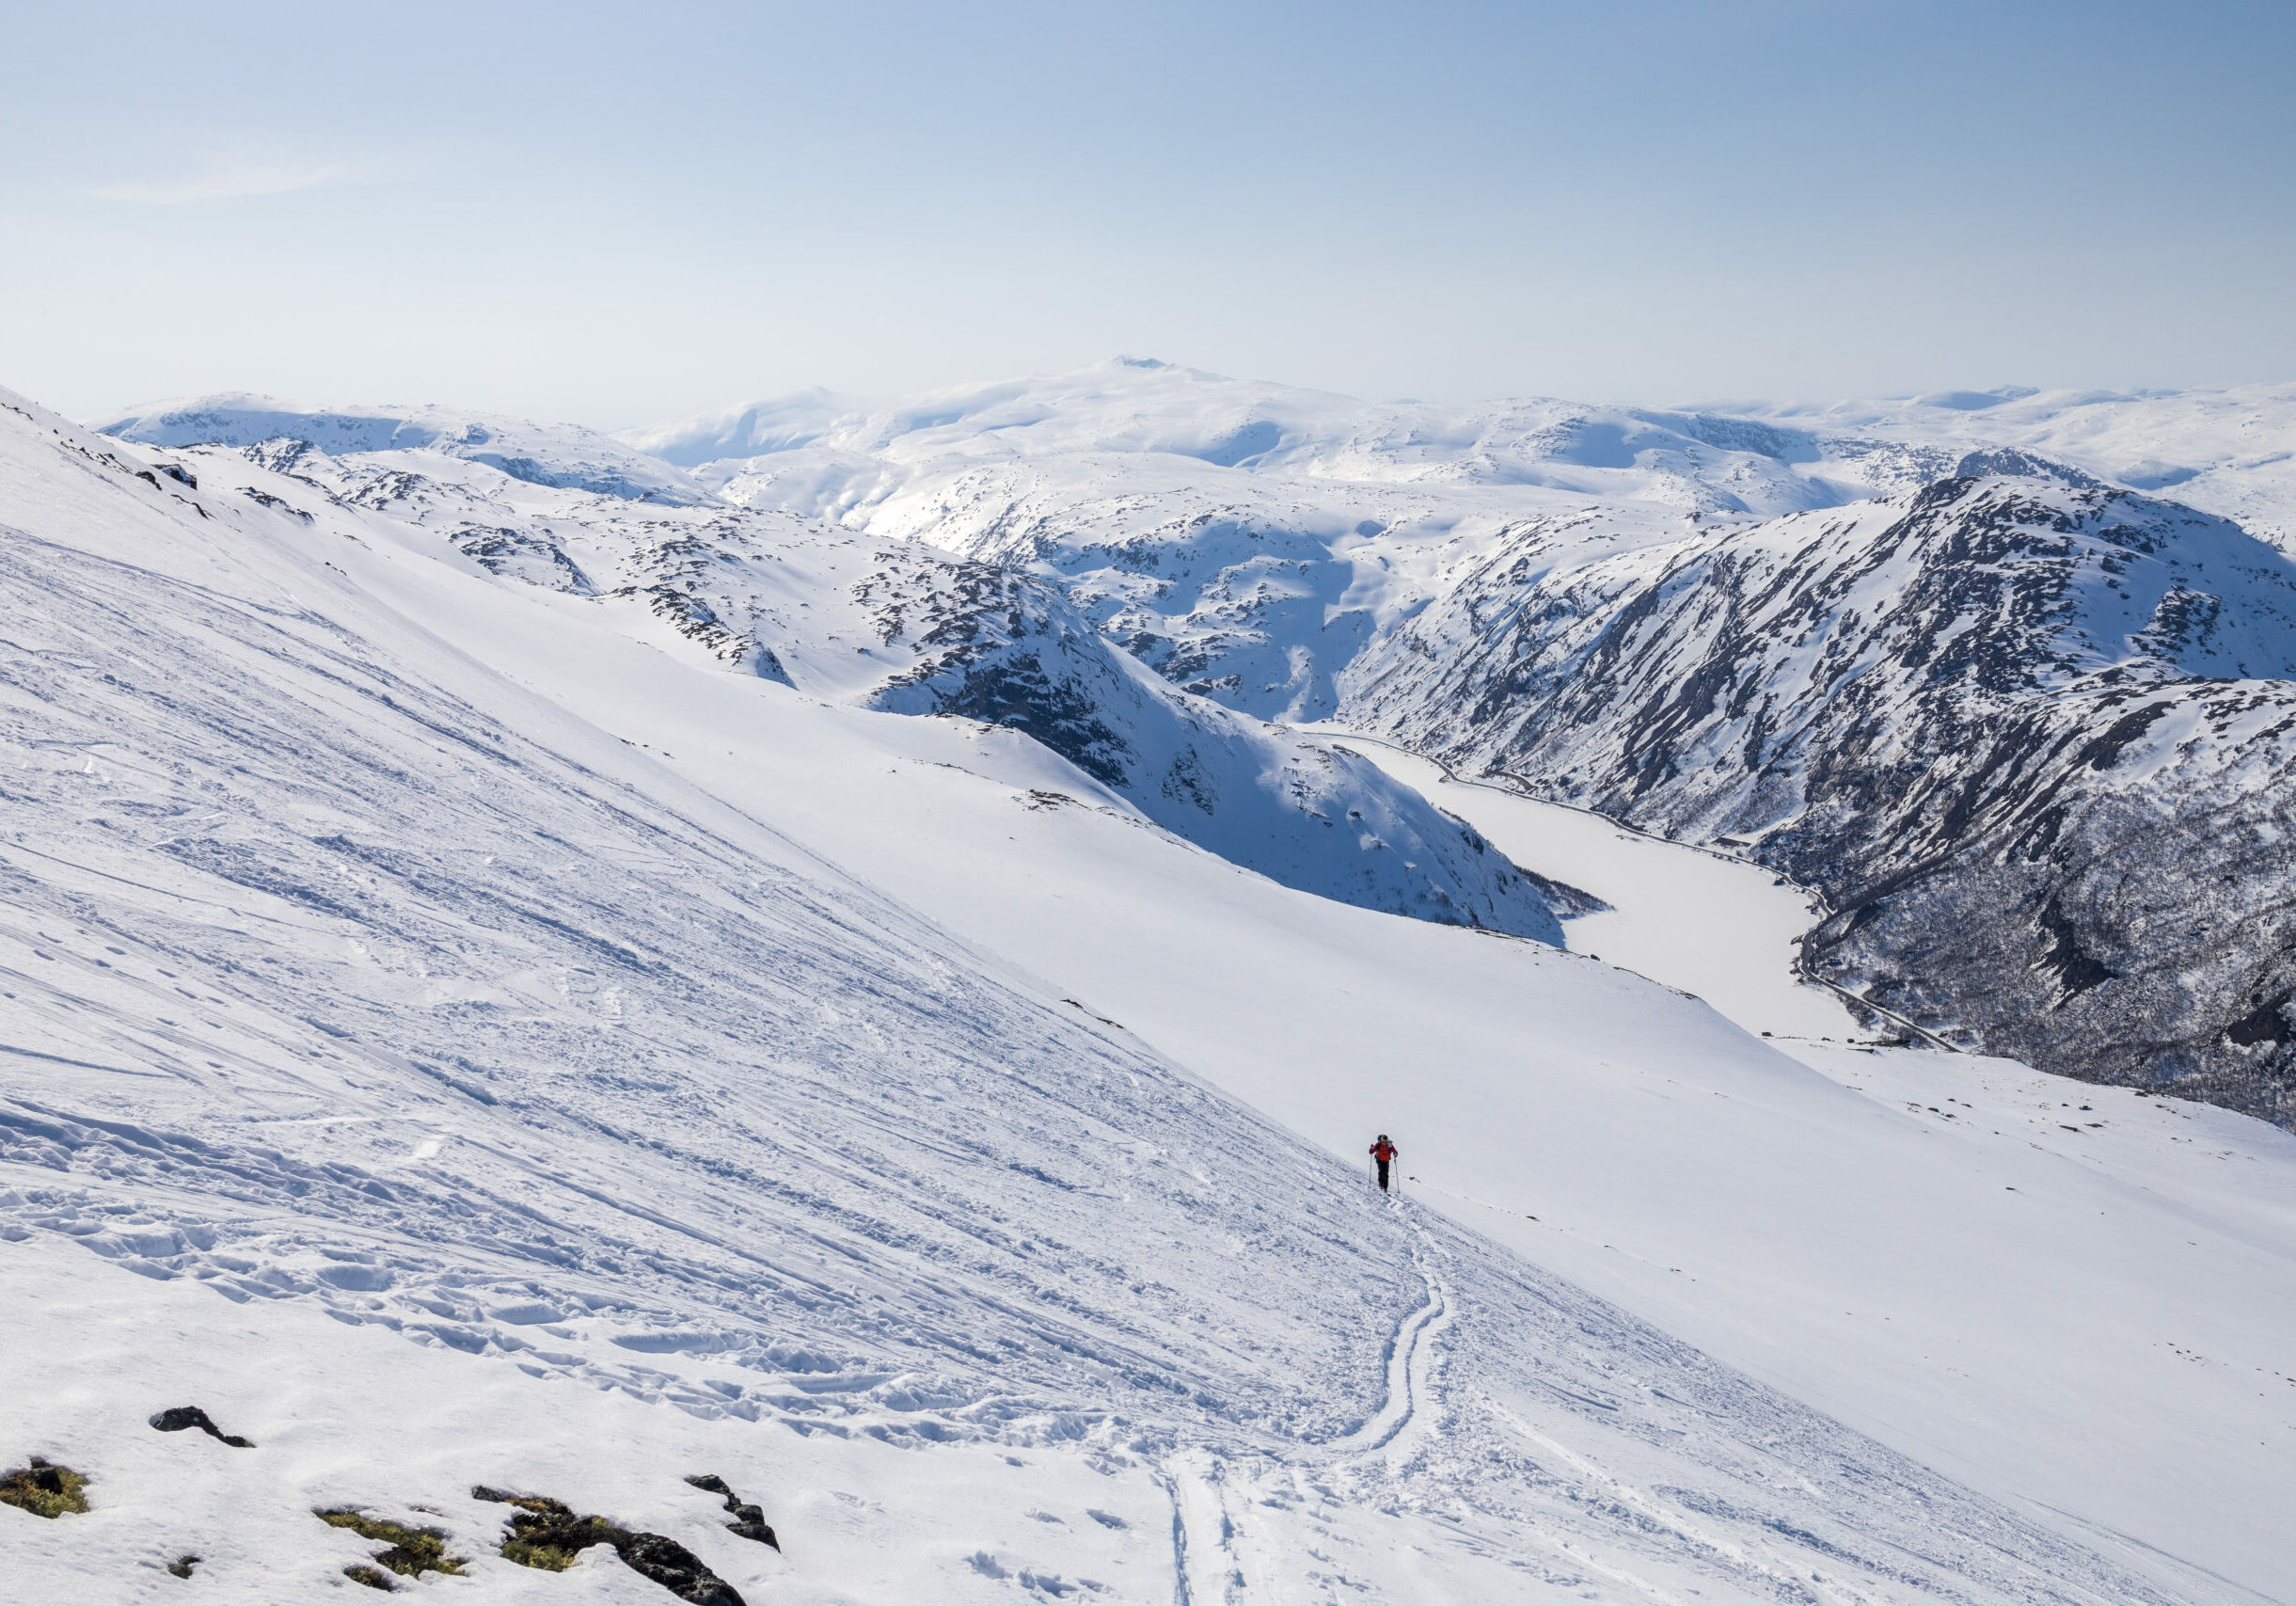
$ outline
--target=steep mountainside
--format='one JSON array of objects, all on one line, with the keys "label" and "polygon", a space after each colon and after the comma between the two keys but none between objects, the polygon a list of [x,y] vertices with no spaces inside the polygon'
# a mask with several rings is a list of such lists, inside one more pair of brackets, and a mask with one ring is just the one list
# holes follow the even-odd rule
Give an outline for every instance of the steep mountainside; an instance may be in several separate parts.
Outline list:
[{"label": "steep mountainside", "polygon": [[1561,943],[1552,901],[1568,913],[1572,895],[1522,874],[1466,827],[1361,760],[1178,691],[1122,651],[1076,611],[1057,584],[1023,570],[958,559],[918,543],[889,543],[785,515],[715,506],[664,506],[561,487],[427,449],[331,454],[283,437],[239,450],[185,451],[180,458],[210,490],[258,498],[314,517],[317,527],[456,553],[482,573],[562,594],[650,631],[660,626],[734,671],[773,678],[807,692],[888,712],[950,715],[1020,730],[1075,766],[1074,788],[1100,805],[1123,808],[1282,883],[1384,911]]},{"label": "steep mountainside", "polygon": [[[730,557],[622,574],[715,651],[874,705],[1012,717],[1164,824],[1231,854],[1249,852],[1182,805],[1201,773],[1311,801],[1277,820],[1289,844],[1266,868],[1300,886],[1353,884],[1282,866],[1352,807],[1344,760],[1213,742],[1206,702],[1261,719],[1369,727],[1697,839],[1732,839],[1819,885],[1842,913],[1813,936],[1811,961],[1879,1002],[1977,1043],[2093,1077],[2167,1083],[2285,1121],[2286,1043],[2272,795],[2289,668],[2278,542],[2296,513],[2296,407],[2287,388],[2136,396],[1997,390],[1829,407],[1630,408],[1533,399],[1465,405],[1374,404],[1127,358],[1060,375],[961,389],[871,408],[817,391],[618,437],[720,506],[823,521],[858,538],[834,584],[880,599],[870,627],[811,631]],[[1455,866],[1481,858],[1403,811],[1365,809],[1360,843],[1397,844],[1403,866],[1441,865],[1436,883],[1341,896],[1530,931]],[[518,519],[484,516],[464,536],[493,568],[578,592],[588,572],[564,542],[522,549]],[[1149,718],[1160,690],[1097,648],[1080,620],[1194,699]],[[2128,501],[2110,479],[2174,492],[2247,531]],[[2031,481],[2026,512],[1969,505],[1956,484]],[[2114,558],[2001,533],[2061,524]],[[160,411],[178,420],[268,413],[241,398]]]},{"label": "steep mountainside", "polygon": [[[1111,636],[1178,683],[1263,716],[1370,727],[1696,839],[1734,838],[1825,889],[1841,913],[1812,937],[1812,962],[1890,1006],[1987,1046],[2093,1077],[2168,1084],[2288,1121],[2281,861],[2273,797],[2289,668],[2285,566],[2272,546],[2296,526],[2296,403],[2288,387],[2137,396],[2002,390],[1814,408],[1741,406],[1668,411],[1528,401],[1464,406],[1373,405],[1150,364],[1113,363],[1064,376],[952,391],[870,412],[821,398],[629,436],[740,501],[800,508],[1057,575]],[[2048,484],[2024,512],[1970,505],[1952,485],[2008,475]],[[2247,533],[2115,497],[2098,474],[2246,521]]]},{"label": "steep mountainside", "polygon": [[[1830,978],[1967,1042],[2095,1079],[2173,1087],[2284,1121],[2296,1115],[2290,962],[2289,771],[2296,742],[2296,564],[2231,524],[2066,473],[1948,478],[1908,497],[1839,513],[1808,514],[1591,561],[1560,542],[1532,539],[1504,552],[1358,662],[1348,700],[1355,717],[1453,760],[1507,771],[1586,804],[1686,839],[1729,841],[1828,890],[1836,912],[1809,939],[1810,957]],[[1977,466],[2040,470],[2030,459]]]}]

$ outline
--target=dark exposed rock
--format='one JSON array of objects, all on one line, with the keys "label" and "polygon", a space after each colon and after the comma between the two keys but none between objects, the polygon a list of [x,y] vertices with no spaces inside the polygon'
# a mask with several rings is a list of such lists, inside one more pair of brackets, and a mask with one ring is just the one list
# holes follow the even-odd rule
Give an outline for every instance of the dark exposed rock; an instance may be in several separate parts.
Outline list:
[{"label": "dark exposed rock", "polygon": [[306,524],[313,523],[313,516],[308,512],[294,507],[277,496],[253,487],[244,487],[241,494],[261,505],[294,517]]},{"label": "dark exposed rock", "polygon": [[720,1477],[714,1474],[688,1475],[686,1482],[697,1487],[724,1496],[724,1508],[736,1519],[726,1524],[727,1528],[740,1536],[763,1543],[779,1550],[778,1539],[772,1527],[765,1522],[760,1506],[741,1502],[732,1488]]},{"label": "dark exposed rock", "polygon": [[1586,914],[1608,912],[1614,907],[1595,895],[1578,887],[1519,867],[1521,874],[1538,892],[1559,919],[1568,920]]},{"label": "dark exposed rock", "polygon": [[1121,789],[1130,785],[1133,748],[1104,716],[1104,690],[1089,673],[1104,661],[1099,634],[1066,609],[1049,583],[1023,571],[942,557],[920,564],[911,554],[885,554],[905,560],[855,587],[855,599],[869,609],[882,642],[907,641],[927,655],[910,669],[888,680],[879,699],[889,708],[950,714],[1021,730],[1109,786]]},{"label": "dark exposed rock", "polygon": [[254,1448],[253,1442],[244,1437],[223,1433],[203,1409],[193,1406],[167,1408],[150,1417],[150,1425],[162,1432],[176,1432],[195,1427],[228,1445],[236,1448]]},{"label": "dark exposed rock", "polygon": [[743,1606],[741,1597],[683,1546],[664,1536],[648,1533],[632,1533],[611,1541],[624,1564],[693,1606]]},{"label": "dark exposed rock", "polygon": [[564,1570],[581,1550],[598,1543],[611,1547],[625,1565],[693,1606],[745,1606],[741,1597],[687,1548],[664,1535],[628,1530],[600,1516],[577,1516],[569,1506],[548,1496],[522,1495],[481,1485],[472,1487],[472,1498],[515,1506],[500,1553],[521,1565],[549,1570]]},{"label": "dark exposed rock", "polygon": [[557,543],[508,526],[489,527],[467,523],[449,533],[448,540],[460,551],[494,574],[518,580],[544,589],[584,596],[594,595],[595,588],[590,579]]},{"label": "dark exposed rock", "polygon": [[2227,1028],[2226,1039],[2232,1044],[2242,1047],[2277,1047],[2289,1040],[2290,1032],[2285,1012],[2294,994],[2284,992],[2277,996],[2260,1004]]},{"label": "dark exposed rock", "polygon": [[192,1577],[196,1566],[204,1559],[197,1554],[187,1553],[180,1556],[166,1566],[166,1570],[173,1576],[185,1579]]},{"label": "dark exposed rock", "polygon": [[313,442],[290,436],[277,436],[245,449],[245,454],[249,460],[281,474],[301,477],[296,470],[319,450]]},{"label": "dark exposed rock", "polygon": [[2065,485],[2084,488],[2100,488],[2100,482],[2078,469],[2035,453],[2013,448],[1987,448],[1964,454],[1954,467],[1952,478],[1969,479],[2005,475],[2052,480]]}]

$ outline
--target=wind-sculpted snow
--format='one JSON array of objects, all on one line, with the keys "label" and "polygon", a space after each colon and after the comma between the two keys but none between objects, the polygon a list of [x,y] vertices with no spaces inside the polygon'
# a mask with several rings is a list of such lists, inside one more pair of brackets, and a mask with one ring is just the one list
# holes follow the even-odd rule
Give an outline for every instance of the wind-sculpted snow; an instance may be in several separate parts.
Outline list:
[{"label": "wind-sculpted snow", "polygon": [[[450,648],[375,590],[404,561],[362,532],[155,474],[46,415],[13,405],[0,420],[1,735],[8,810],[0,916],[0,1205],[16,1252],[70,1239],[91,1252],[85,1275],[326,1311],[347,1357],[358,1332],[396,1331],[456,1367],[510,1367],[896,1455],[982,1442],[1072,1460],[1079,1480],[1151,1471],[1172,1493],[1175,1570],[1125,1598],[1221,1599],[1250,1577],[1298,1583],[1302,1598],[1386,1598],[1483,1599],[1544,1590],[1613,1599],[2146,1601],[2166,1599],[2118,1568],[1410,1205],[1391,1205],[1326,1156],[1161,1059],[1123,1030],[1054,999],[615,739]],[[970,1598],[1002,1579],[1056,1596],[1081,1584],[950,1554],[933,1598]],[[112,1564],[9,1527],[59,1588]],[[293,1567],[228,1584],[241,1599],[309,1598]],[[774,1464],[794,1487],[813,1474],[807,1438],[777,1437]],[[15,1407],[81,1411],[91,1378]],[[468,1588],[517,1587],[492,1561]],[[139,1498],[115,1476],[98,1501]]]},{"label": "wind-sculpted snow", "polygon": [[709,495],[684,474],[598,432],[573,425],[551,425],[435,406],[346,409],[303,408],[254,394],[218,394],[142,405],[98,421],[91,427],[122,439],[166,449],[213,443],[249,448],[271,440],[300,440],[331,453],[423,450],[487,465],[518,479],[547,486],[580,488],[622,499],[684,503],[705,502]]},{"label": "wind-sculpted snow", "polygon": [[[1898,501],[1736,528],[1625,555],[1592,557],[1541,537],[1503,553],[1359,663],[1353,709],[1433,750],[1522,774],[1591,806],[1692,839],[1732,842],[1827,888],[1837,912],[1812,935],[1809,956],[1829,978],[1969,1042],[2079,1075],[2180,1089],[2288,1121],[2291,973],[2277,931],[2290,886],[2286,787],[2296,712],[2296,565],[2230,523],[2071,475],[1949,478]],[[1969,468],[2043,468],[2014,453]]]}]

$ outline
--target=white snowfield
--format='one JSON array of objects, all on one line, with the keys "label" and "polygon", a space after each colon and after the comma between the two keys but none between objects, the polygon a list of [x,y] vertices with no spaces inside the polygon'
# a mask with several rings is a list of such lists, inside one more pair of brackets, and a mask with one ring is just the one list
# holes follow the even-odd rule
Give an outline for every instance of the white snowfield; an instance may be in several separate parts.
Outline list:
[{"label": "white snowfield", "polygon": [[[620,442],[721,485],[811,487],[825,510],[876,513],[1003,465],[1028,465],[1040,475],[1121,472],[1126,462],[1147,472],[1189,465],[1199,484],[1222,484],[1203,469],[1241,470],[1231,481],[1323,482],[1333,486],[1532,487],[1766,517],[1908,489],[1948,471],[1966,453],[2007,446],[2036,452],[2137,490],[2162,491],[2277,540],[2296,530],[2296,384],[2133,393],[2013,388],[1822,405],[1733,401],[1663,409],[1529,398],[1469,404],[1372,403],[1281,385],[1239,380],[1145,358],[1116,358],[1073,373],[959,388],[872,406],[818,390],[618,434]],[[838,464],[868,463],[869,475],[838,475]]]},{"label": "white snowfield", "polygon": [[887,541],[784,514],[717,507],[641,505],[576,487],[547,489],[433,453],[380,449],[338,456],[280,439],[254,449],[268,506],[313,505],[389,540],[412,538],[429,554],[447,545],[475,571],[647,612],[729,667],[852,706],[915,714],[953,711],[1031,734],[1090,775],[1096,800],[1129,810],[1286,884],[1359,905],[1560,943],[1563,934],[1542,895],[1466,828],[1366,762],[1175,688],[1101,633],[1053,582],[1022,570],[962,560],[916,541]]},{"label": "white snowfield", "polygon": [[[1653,844],[1546,857],[1518,800],[1460,788],[1441,798],[1520,862],[1600,895],[1650,978],[1545,945],[1375,912],[1289,889],[1171,835],[1064,760],[1009,729],[859,709],[728,665],[651,607],[495,574],[435,531],[217,449],[180,454],[197,486],[15,400],[0,417],[7,894],[0,901],[0,1254],[12,1388],[0,1392],[0,1471],[38,1454],[87,1474],[90,1511],[49,1520],[0,1508],[0,1584],[21,1600],[313,1599],[376,1548],[311,1515],[343,1505],[442,1530],[466,1571],[402,1587],[535,1602],[663,1598],[602,1549],[556,1575],[497,1555],[505,1508],[470,1498],[477,1483],[550,1496],[684,1543],[749,1601],[2255,1601],[2290,1598],[2296,1141],[2224,1112],[2082,1089],[1997,1062],[1819,1045],[1792,1059],[1664,976]],[[1403,1145],[1406,1198],[1385,1201],[1364,1182],[1361,1149],[1382,1128]],[[728,1533],[705,1471],[764,1507],[781,1551]],[[1740,1023],[1808,1027],[1769,974],[1725,1005]],[[192,1403],[254,1448],[148,1427],[150,1413]]]}]

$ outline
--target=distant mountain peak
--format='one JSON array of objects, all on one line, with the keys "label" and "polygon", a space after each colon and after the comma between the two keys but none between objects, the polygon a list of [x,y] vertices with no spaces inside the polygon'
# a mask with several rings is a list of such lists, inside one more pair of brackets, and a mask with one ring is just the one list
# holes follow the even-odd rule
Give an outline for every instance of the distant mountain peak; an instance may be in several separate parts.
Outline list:
[{"label": "distant mountain peak", "polygon": [[141,444],[176,449],[206,444],[245,447],[277,438],[305,440],[332,454],[429,451],[484,464],[516,479],[557,488],[577,488],[626,500],[698,503],[713,501],[709,493],[679,469],[596,431],[571,424],[541,424],[526,420],[439,406],[314,407],[248,393],[229,392],[149,404],[103,417],[91,426],[106,435]]}]

